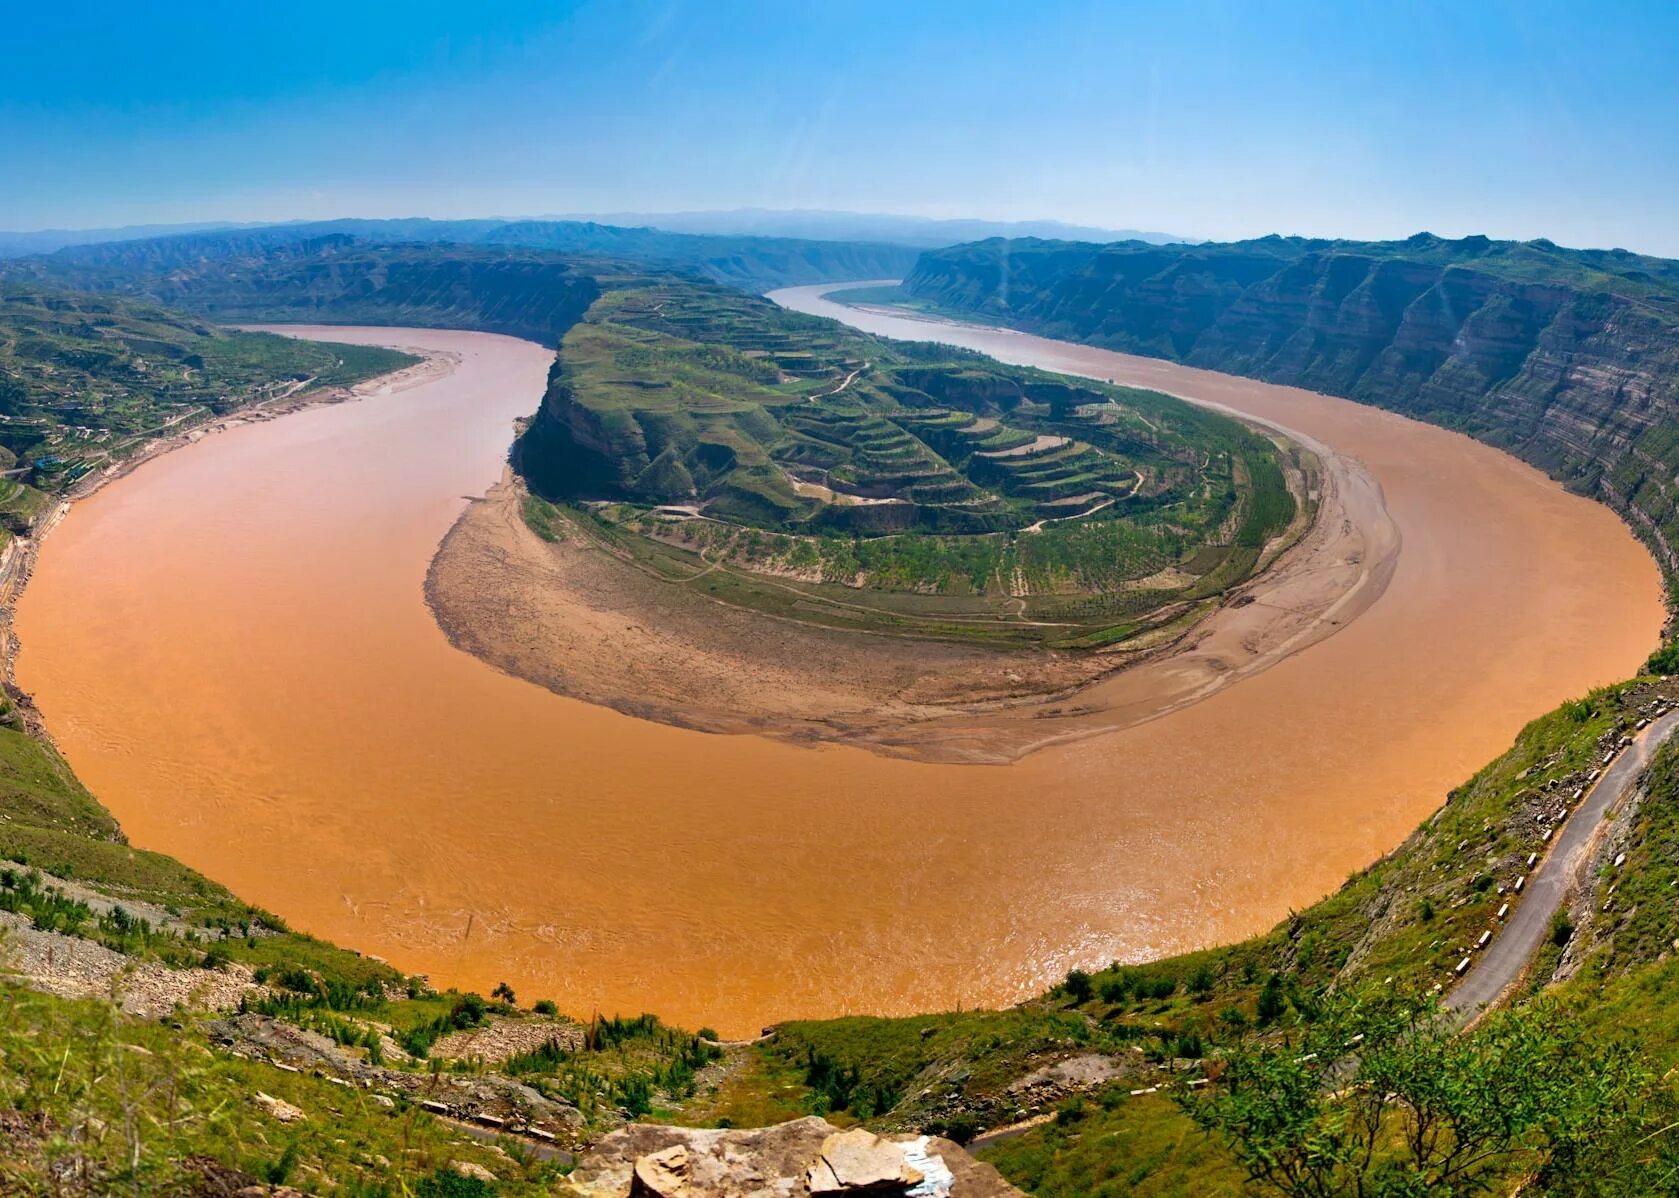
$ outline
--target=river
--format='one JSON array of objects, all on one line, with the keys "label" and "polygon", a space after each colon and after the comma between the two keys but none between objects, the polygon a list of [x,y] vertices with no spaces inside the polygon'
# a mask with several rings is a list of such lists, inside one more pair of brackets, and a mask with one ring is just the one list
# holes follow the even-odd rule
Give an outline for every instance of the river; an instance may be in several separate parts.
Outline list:
[{"label": "river", "polygon": [[[1460,436],[1347,402],[1050,341],[841,311],[886,333],[954,338],[1012,359],[1193,393],[1298,429],[1362,460],[1381,484],[1404,545],[1388,591],[1347,629],[1201,703],[1137,728],[1049,748],[1010,766],[919,765],[862,751],[684,731],[559,697],[453,650],[428,614],[421,591],[429,557],[466,502],[500,477],[514,419],[535,409],[551,355],[528,343],[484,334],[398,329],[292,329],[322,339],[424,347],[461,356],[454,373],[419,387],[234,428],[148,463],[75,507],[49,539],[18,611],[19,673],[73,767],[139,845],[173,854],[300,928],[384,957],[437,983],[487,988],[501,979],[577,1014],[648,1011],[734,1035],[786,1017],[1002,1003],[1035,991],[1073,965],[1157,955],[1259,931],[1393,846],[1533,716],[1592,686],[1629,675],[1656,642],[1663,615],[1656,566],[1615,517],[1510,458]],[[822,309],[809,290],[782,301]]]}]

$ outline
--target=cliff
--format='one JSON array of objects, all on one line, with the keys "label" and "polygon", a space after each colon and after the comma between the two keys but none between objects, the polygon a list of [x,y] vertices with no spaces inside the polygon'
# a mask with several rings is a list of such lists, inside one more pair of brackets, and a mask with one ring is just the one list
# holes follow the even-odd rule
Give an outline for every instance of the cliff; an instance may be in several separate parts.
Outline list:
[{"label": "cliff", "polygon": [[1365,243],[1275,237],[1221,245],[1093,244],[999,239],[924,253],[902,287],[915,300],[1048,335],[1339,395],[1463,431],[1541,467],[1574,489],[1608,501],[1644,534],[1668,572],[1679,565],[1679,263],[1617,251],[1568,251],[1549,242],[1497,242],[1479,236],[1452,241],[1421,234],[1401,242]]}]

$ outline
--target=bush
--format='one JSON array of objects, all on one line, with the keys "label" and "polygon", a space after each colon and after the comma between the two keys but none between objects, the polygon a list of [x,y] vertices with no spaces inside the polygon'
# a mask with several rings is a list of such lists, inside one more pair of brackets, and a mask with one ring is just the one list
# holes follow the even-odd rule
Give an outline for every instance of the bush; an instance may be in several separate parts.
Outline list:
[{"label": "bush", "polygon": [[1645,664],[1644,673],[1664,676],[1679,674],[1679,640],[1663,646],[1653,653]]},{"label": "bush", "polygon": [[1087,1113],[1083,1097],[1074,1096],[1064,1101],[1058,1106],[1055,1118],[1056,1126],[1064,1127],[1074,1124],[1083,1120]]},{"label": "bush", "polygon": [[545,999],[541,999],[536,1001],[533,1005],[533,1011],[538,1014],[549,1016],[556,1016],[558,1013],[557,1006],[553,1000]]},{"label": "bush", "polygon": [[1214,988],[1215,980],[1213,972],[1209,965],[1202,963],[1191,976],[1188,984],[1191,991],[1198,999],[1204,999],[1210,995]]},{"label": "bush", "polygon": [[415,1198],[492,1198],[496,1191],[492,1185],[480,1179],[465,1176],[452,1169],[439,1167],[432,1175],[421,1180],[414,1188]]},{"label": "bush", "polygon": [[1064,986],[1065,992],[1072,1001],[1079,1004],[1087,1003],[1094,995],[1094,989],[1091,977],[1086,971],[1074,969],[1067,974]]},{"label": "bush", "polygon": [[1572,937],[1575,930],[1574,926],[1565,912],[1559,910],[1553,917],[1551,928],[1551,940],[1554,945],[1560,948],[1566,946]]}]

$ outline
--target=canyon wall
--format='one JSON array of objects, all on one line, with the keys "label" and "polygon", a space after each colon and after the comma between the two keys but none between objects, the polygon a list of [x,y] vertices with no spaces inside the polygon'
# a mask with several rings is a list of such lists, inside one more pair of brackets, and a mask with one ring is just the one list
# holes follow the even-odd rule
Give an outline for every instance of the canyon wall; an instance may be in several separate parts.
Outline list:
[{"label": "canyon wall", "polygon": [[999,239],[925,252],[902,287],[915,301],[1038,333],[1343,396],[1463,431],[1520,456],[1581,492],[1609,501],[1646,538],[1667,572],[1679,571],[1679,263],[1616,251],[1575,251],[1544,242],[1498,242],[1479,237],[1450,241],[1422,234],[1402,242],[1352,243],[1275,237],[1224,245],[1093,244]]}]

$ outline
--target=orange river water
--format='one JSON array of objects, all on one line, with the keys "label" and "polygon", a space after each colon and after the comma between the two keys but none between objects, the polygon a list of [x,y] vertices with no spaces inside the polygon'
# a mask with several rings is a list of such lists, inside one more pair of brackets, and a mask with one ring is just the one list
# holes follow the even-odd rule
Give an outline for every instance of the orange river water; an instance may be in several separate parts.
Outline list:
[{"label": "orange river water", "polygon": [[[535,410],[551,355],[531,344],[486,334],[390,329],[294,329],[324,339],[430,347],[462,355],[453,374],[422,386],[234,428],[157,459],[77,505],[48,540],[18,611],[19,673],[72,765],[139,845],[173,854],[303,929],[379,955],[438,984],[486,988],[505,978],[525,1000],[550,996],[575,1014],[643,1011],[736,1034],[788,1016],[907,1012],[1015,1000],[1074,966],[1142,958],[1251,934],[1321,895],[1395,844],[1532,717],[1587,688],[1630,675],[1656,642],[1663,616],[1656,567],[1613,514],[1472,440],[1341,400],[1008,333],[841,312],[885,332],[960,340],[1013,359],[1196,394],[1276,420],[1363,460],[1382,485],[1404,544],[1389,590],[1347,629],[1210,699],[1140,727],[1050,748],[1009,766],[924,765],[853,750],[684,731],[559,697],[453,650],[430,618],[421,590],[430,556],[466,501],[500,478],[514,419]],[[824,307],[810,288],[778,298],[809,310]]]}]

